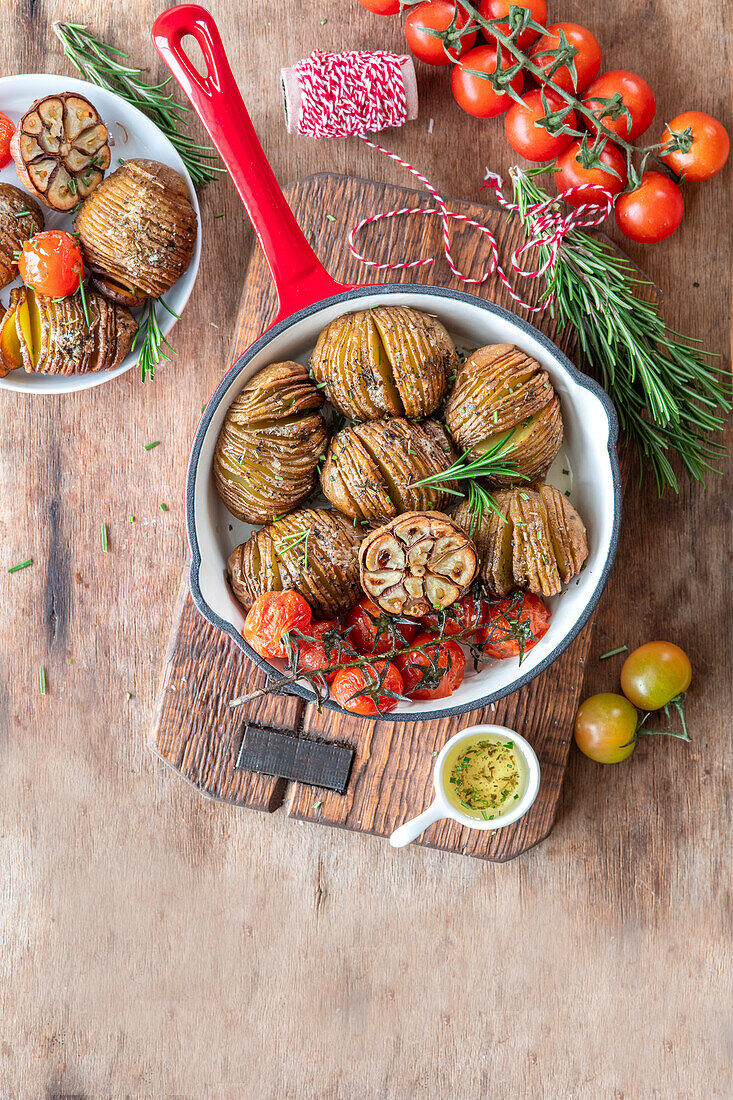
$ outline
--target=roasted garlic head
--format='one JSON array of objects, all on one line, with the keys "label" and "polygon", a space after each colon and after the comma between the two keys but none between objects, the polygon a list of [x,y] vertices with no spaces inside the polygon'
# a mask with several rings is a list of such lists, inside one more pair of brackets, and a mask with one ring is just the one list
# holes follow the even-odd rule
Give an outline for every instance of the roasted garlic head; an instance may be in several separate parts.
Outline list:
[{"label": "roasted garlic head", "polygon": [[550,485],[542,485],[532,489],[501,490],[494,495],[501,515],[489,510],[484,512],[479,524],[472,524],[471,512],[466,503],[460,504],[452,517],[474,540],[481,559],[481,576],[491,590],[500,596],[505,596],[515,587],[527,588],[535,594],[546,597],[558,594],[562,586],[579,572],[588,555],[587,537],[584,525],[575,509],[560,491]]},{"label": "roasted garlic head", "polygon": [[339,513],[323,509],[303,509],[256,530],[245,543],[237,547],[229,557],[227,566],[230,583],[236,597],[246,610],[264,592],[292,589],[298,591],[309,603],[316,618],[331,618],[350,609],[360,597],[358,551],[363,532]]},{"label": "roasted garlic head", "polygon": [[321,473],[321,483],[324,494],[338,510],[355,519],[382,522],[406,511],[422,511],[447,507],[450,497],[438,487],[416,485],[420,480],[446,469],[454,459],[454,454],[446,433],[439,423],[428,420],[420,424],[400,417],[366,422],[342,429],[332,440]]},{"label": "roasted garlic head", "polygon": [[121,363],[130,350],[138,326],[131,313],[91,290],[86,290],[88,325],[79,294],[58,299],[37,295],[32,289],[24,287],[12,290],[8,309],[0,324],[0,358],[2,373],[23,367],[30,372],[65,375],[113,369]]},{"label": "roasted garlic head", "polygon": [[76,225],[87,263],[100,290],[114,300],[130,305],[138,304],[147,297],[161,297],[184,274],[193,256],[197,232],[197,220],[185,179],[171,167],[151,160],[133,159],[117,168],[82,206],[76,218]]},{"label": "roasted garlic head", "polygon": [[239,519],[252,523],[265,523],[294,509],[312,491],[318,461],[327,446],[328,433],[319,412],[324,398],[309,379],[305,368],[296,362],[275,363],[257,373],[245,386],[228,410],[217,441],[213,465],[216,488],[228,509]]},{"label": "roasted garlic head", "polygon": [[391,614],[418,617],[449,606],[465,593],[476,576],[479,564],[476,548],[460,526],[443,513],[430,511],[406,513],[369,534],[362,543],[359,556],[362,588],[381,608]]},{"label": "roasted garlic head", "polygon": [[347,314],[330,323],[320,334],[310,363],[317,383],[324,384],[326,399],[348,418],[359,421],[378,419],[386,416],[416,418],[427,417],[438,408],[446,392],[448,375],[454,370],[457,358],[453,343],[445,328],[435,317],[404,306],[380,306],[373,309]]},{"label": "roasted garlic head", "polygon": [[6,183],[0,183],[0,288],[5,287],[18,276],[18,268],[15,255],[32,236],[43,229],[44,217],[40,207],[35,201],[17,187]]},{"label": "roasted garlic head", "polygon": [[21,118],[11,143],[11,151],[19,179],[29,191],[48,207],[63,212],[69,211],[93,192],[101,182],[111,159],[108,132],[95,107],[84,97],[74,92],[65,92],[38,99]]},{"label": "roasted garlic head", "polygon": [[[499,344],[478,349],[460,367],[445,406],[445,420],[456,444],[462,450],[478,456],[495,443],[508,438],[513,449],[506,459],[516,465],[518,474],[532,481],[543,477],[560,448],[563,432],[560,404],[546,372],[539,363],[513,345]],[[498,485],[511,485],[517,478],[498,477],[493,480]]]}]

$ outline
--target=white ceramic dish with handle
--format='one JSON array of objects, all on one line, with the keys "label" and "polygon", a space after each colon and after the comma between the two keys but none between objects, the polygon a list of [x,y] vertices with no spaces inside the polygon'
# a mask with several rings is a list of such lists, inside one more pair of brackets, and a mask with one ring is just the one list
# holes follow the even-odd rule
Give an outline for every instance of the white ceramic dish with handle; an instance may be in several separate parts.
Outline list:
[{"label": "white ceramic dish with handle", "polygon": [[[194,253],[187,271],[164,297],[172,312],[180,316],[194,286],[201,254],[201,219],[198,201],[192,181],[177,151],[155,124],[138,110],[113,93],[84,80],[51,74],[24,74],[0,78],[0,109],[15,125],[36,99],[65,91],[76,92],[86,97],[98,111],[114,141],[111,150],[112,157],[107,176],[118,167],[121,159],[147,158],[164,163],[177,170],[185,180],[197,215],[198,229]],[[14,370],[0,380],[0,388],[35,394],[63,394],[91,388],[111,380],[135,366],[138,354],[132,351],[115,370],[62,376]],[[73,230],[72,215],[54,211],[42,205],[46,229]],[[169,333],[177,319],[159,304],[155,313],[164,335]],[[12,162],[0,171],[0,181],[28,190],[19,182]],[[22,284],[18,279],[0,292],[0,300],[6,305],[11,287]]]},{"label": "white ceramic dish with handle", "polygon": [[[230,552],[253,530],[227,512],[216,493],[212,473],[215,445],[227,410],[248,380],[259,370],[272,363],[291,359],[306,364],[320,330],[335,318],[350,311],[378,305],[407,305],[437,316],[459,343],[475,347],[495,343],[514,343],[544,366],[561,401],[565,435],[562,451],[550,472],[549,480],[568,493],[588,528],[589,555],[582,571],[562,595],[549,600],[552,616],[550,629],[519,666],[518,658],[489,662],[476,673],[470,667],[461,686],[446,700],[401,702],[388,716],[390,720],[424,720],[469,712],[509,694],[547,668],[573,640],[591,616],[606,583],[616,551],[620,519],[620,479],[616,449],[618,425],[612,403],[598,384],[578,370],[546,336],[520,317],[487,300],[460,291],[425,285],[347,287],[334,281],[323,268],[301,232],[261,148],[231,72],[219,33],[209,12],[196,5],[182,5],[160,15],[153,28],[154,43],[201,118],[232,177],[254,225],[278,290],[279,308],[275,323],[230,367],[206,407],[193,442],[186,485],[186,520],[191,553],[190,590],[204,618],[226,632],[245,653],[275,678],[283,672],[284,664],[262,660],[241,637],[245,614],[226,581],[226,563]],[[191,34],[201,48],[207,70],[203,75],[185,52],[184,41]],[[308,699],[315,698],[307,684],[294,684],[289,690]]]}]

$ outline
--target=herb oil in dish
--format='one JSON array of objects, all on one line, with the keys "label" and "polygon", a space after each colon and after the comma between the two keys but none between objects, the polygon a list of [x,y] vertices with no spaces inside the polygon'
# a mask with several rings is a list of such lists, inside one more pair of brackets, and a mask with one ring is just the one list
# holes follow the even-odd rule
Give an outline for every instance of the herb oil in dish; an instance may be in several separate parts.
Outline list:
[{"label": "herb oil in dish", "polygon": [[513,741],[500,735],[477,734],[474,738],[460,742],[446,758],[444,774],[449,778],[445,788],[449,802],[462,814],[482,820],[492,820],[508,813],[527,790],[528,768],[523,756],[518,751]]}]

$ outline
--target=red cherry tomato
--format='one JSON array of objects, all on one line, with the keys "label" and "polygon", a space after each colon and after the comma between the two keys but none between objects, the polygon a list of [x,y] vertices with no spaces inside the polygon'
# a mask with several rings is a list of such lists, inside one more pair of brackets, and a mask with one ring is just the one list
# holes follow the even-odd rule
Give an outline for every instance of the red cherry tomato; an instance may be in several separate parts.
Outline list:
[{"label": "red cherry tomato", "polygon": [[19,273],[25,284],[41,295],[52,297],[64,297],[77,291],[84,274],[81,249],[76,239],[67,232],[55,230],[51,230],[38,233],[24,243],[18,263]]},{"label": "red cherry tomato", "polygon": [[[473,74],[478,73],[494,74],[497,67],[497,49],[491,45],[481,45],[471,50],[454,66],[451,76],[451,90],[456,101],[461,108],[473,117],[490,118],[504,113],[514,101],[510,95],[505,93],[497,94],[488,79]],[[521,92],[523,84],[523,74],[519,71],[510,83],[517,93]],[[503,50],[501,68],[506,71],[512,67],[513,59],[507,52]]]},{"label": "red cherry tomato", "polygon": [[614,170],[615,174],[607,171],[599,165],[592,168],[584,168],[580,160],[582,144],[580,140],[575,140],[557,159],[559,170],[555,176],[555,182],[558,192],[583,185],[590,185],[586,190],[567,198],[567,202],[576,207],[588,202],[603,202],[602,190],[607,190],[614,196],[623,190],[627,182],[627,174],[626,159],[618,147],[609,142],[604,147],[600,155],[600,163]]},{"label": "red cherry tomato", "polygon": [[665,128],[662,138],[664,145],[670,141],[673,133],[682,134],[688,127],[692,132],[692,143],[688,152],[684,153],[680,151],[663,154],[660,158],[678,174],[691,181],[700,181],[708,179],[721,170],[729,154],[730,143],[727,131],[715,118],[703,112],[697,111],[687,111],[675,117]]},{"label": "red cherry tomato", "polygon": [[[445,31],[451,24],[456,13],[457,6],[454,0],[423,0],[423,2],[411,8],[405,20],[404,29],[408,46],[414,55],[426,63],[437,66],[449,65],[470,50],[475,43],[476,31],[468,32],[463,36],[451,36],[454,40],[447,44],[448,48],[447,53],[442,39],[427,32],[434,31]],[[464,28],[468,23],[468,13],[458,4],[457,28]]]},{"label": "red cherry tomato", "polygon": [[[297,660],[297,667],[293,665],[294,671],[304,671],[313,672],[329,665],[335,665],[350,660],[356,653],[348,641],[339,635],[336,620],[313,621],[301,632],[314,641],[293,640],[293,647]],[[339,670],[335,667],[333,671],[323,674],[323,678],[328,684],[333,681]]]},{"label": "red cherry tomato", "polygon": [[306,600],[297,592],[290,590],[265,593],[257,598],[247,614],[243,629],[243,635],[252,648],[261,656],[267,658],[286,658],[286,650],[281,637],[289,630],[296,629],[304,633],[310,624],[312,615],[311,609]]},{"label": "red cherry tomato", "polygon": [[484,626],[490,619],[490,604],[488,600],[475,600],[471,594],[467,594],[446,609],[444,616],[434,613],[424,616],[420,621],[425,630],[436,633],[442,629],[443,635],[448,636],[463,634],[466,641],[470,641],[477,637]]},{"label": "red cherry tomato", "polygon": [[10,144],[15,132],[15,128],[12,122],[4,114],[0,114],[0,169],[6,167],[10,162],[12,158],[10,150]]},{"label": "red cherry tomato", "polygon": [[[513,103],[505,117],[505,130],[508,142],[515,151],[530,161],[542,162],[553,159],[565,150],[574,139],[568,134],[551,134],[544,128],[535,124],[545,115],[540,90],[536,89],[524,95],[521,103]],[[546,97],[550,110],[558,110],[566,105],[559,95],[547,90]],[[576,128],[576,114],[572,110],[565,116],[564,123],[572,129]]]},{"label": "red cherry tomato", "polygon": [[577,81],[577,85],[573,80],[571,72],[567,65],[561,66],[550,78],[557,86],[569,92],[578,93],[584,92],[597,76],[600,70],[601,56],[600,46],[596,38],[586,27],[570,22],[561,22],[553,24],[547,28],[548,33],[544,35],[535,43],[530,54],[531,60],[547,74],[556,59],[547,50],[556,50],[560,44],[560,31],[563,31],[569,44],[578,51],[574,58]]},{"label": "red cherry tomato", "polygon": [[551,617],[549,610],[539,597],[529,592],[521,592],[492,603],[490,613],[490,623],[479,637],[480,641],[484,642],[484,654],[495,659],[503,659],[523,655],[536,645],[548,631]]},{"label": "red cherry tomato", "polygon": [[360,694],[360,690],[369,685],[376,687],[383,675],[379,690],[403,695],[403,682],[401,674],[393,664],[382,660],[366,666],[366,671],[362,668],[343,669],[337,672],[331,687],[331,693],[336,702],[346,710],[352,713],[371,716],[387,713],[395,708],[400,701],[389,694],[379,694],[376,702],[371,695]]},{"label": "red cherry tomato", "polygon": [[350,643],[359,653],[365,655],[384,654],[395,648],[403,648],[411,642],[418,630],[417,624],[405,622],[383,612],[370,598],[365,596],[351,610],[347,618],[347,627],[351,628],[347,636]]},{"label": "red cherry tomato", "polygon": [[372,13],[382,16],[387,16],[399,14],[401,9],[400,0],[357,0],[361,5]]},{"label": "red cherry tomato", "polygon": [[424,633],[417,636],[413,641],[413,646],[424,645],[426,649],[399,656],[395,662],[402,675],[405,694],[416,699],[440,699],[449,697],[462,682],[465,670],[465,656],[460,646],[454,641],[447,639],[437,642],[432,634]]},{"label": "red cherry tomato", "polygon": [[628,238],[641,243],[656,243],[669,237],[678,227],[684,214],[684,204],[680,188],[670,179],[659,172],[643,172],[640,184],[635,190],[619,195],[616,201],[615,214],[617,225]]},{"label": "red cherry tomato", "polygon": [[[531,19],[544,26],[547,18],[547,6],[545,0],[530,0],[522,4],[515,4],[513,0],[481,0],[479,7],[479,14],[485,18],[493,20],[508,16],[510,8],[514,6],[529,10]],[[524,51],[538,38],[540,33],[530,28],[525,28],[518,36],[516,40],[518,47]],[[498,29],[507,36],[510,32],[510,24],[506,22],[498,25]],[[484,36],[492,45],[496,40],[488,29],[483,29]]]},{"label": "red cherry tomato", "polygon": [[[647,130],[654,118],[656,107],[655,97],[650,87],[645,80],[636,74],[623,70],[613,70],[603,74],[591,84],[583,98],[583,104],[591,109],[596,117],[610,130],[626,140],[634,140]],[[610,99],[619,94],[632,119],[625,114],[621,114],[616,118],[604,117],[604,111],[609,110],[608,106],[599,103],[598,99]],[[593,130],[597,129],[592,123],[588,122],[589,127]]]}]

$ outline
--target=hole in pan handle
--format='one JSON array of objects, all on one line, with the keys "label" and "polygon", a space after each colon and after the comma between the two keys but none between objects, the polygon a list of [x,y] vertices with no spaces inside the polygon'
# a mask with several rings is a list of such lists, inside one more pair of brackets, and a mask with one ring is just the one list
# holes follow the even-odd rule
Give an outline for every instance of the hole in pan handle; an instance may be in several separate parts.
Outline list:
[{"label": "hole in pan handle", "polygon": [[[152,39],[156,49],[185,93],[209,134],[221,157],[246,208],[268,263],[279,298],[278,320],[310,304],[350,288],[333,280],[323,267],[303,235],[281,190],[258,139],[231,70],[217,26],[211,14],[199,5],[188,4],[168,9],[153,24]],[[182,40],[189,35],[193,37],[201,49],[206,66],[206,75],[202,75],[186,53]]]}]

